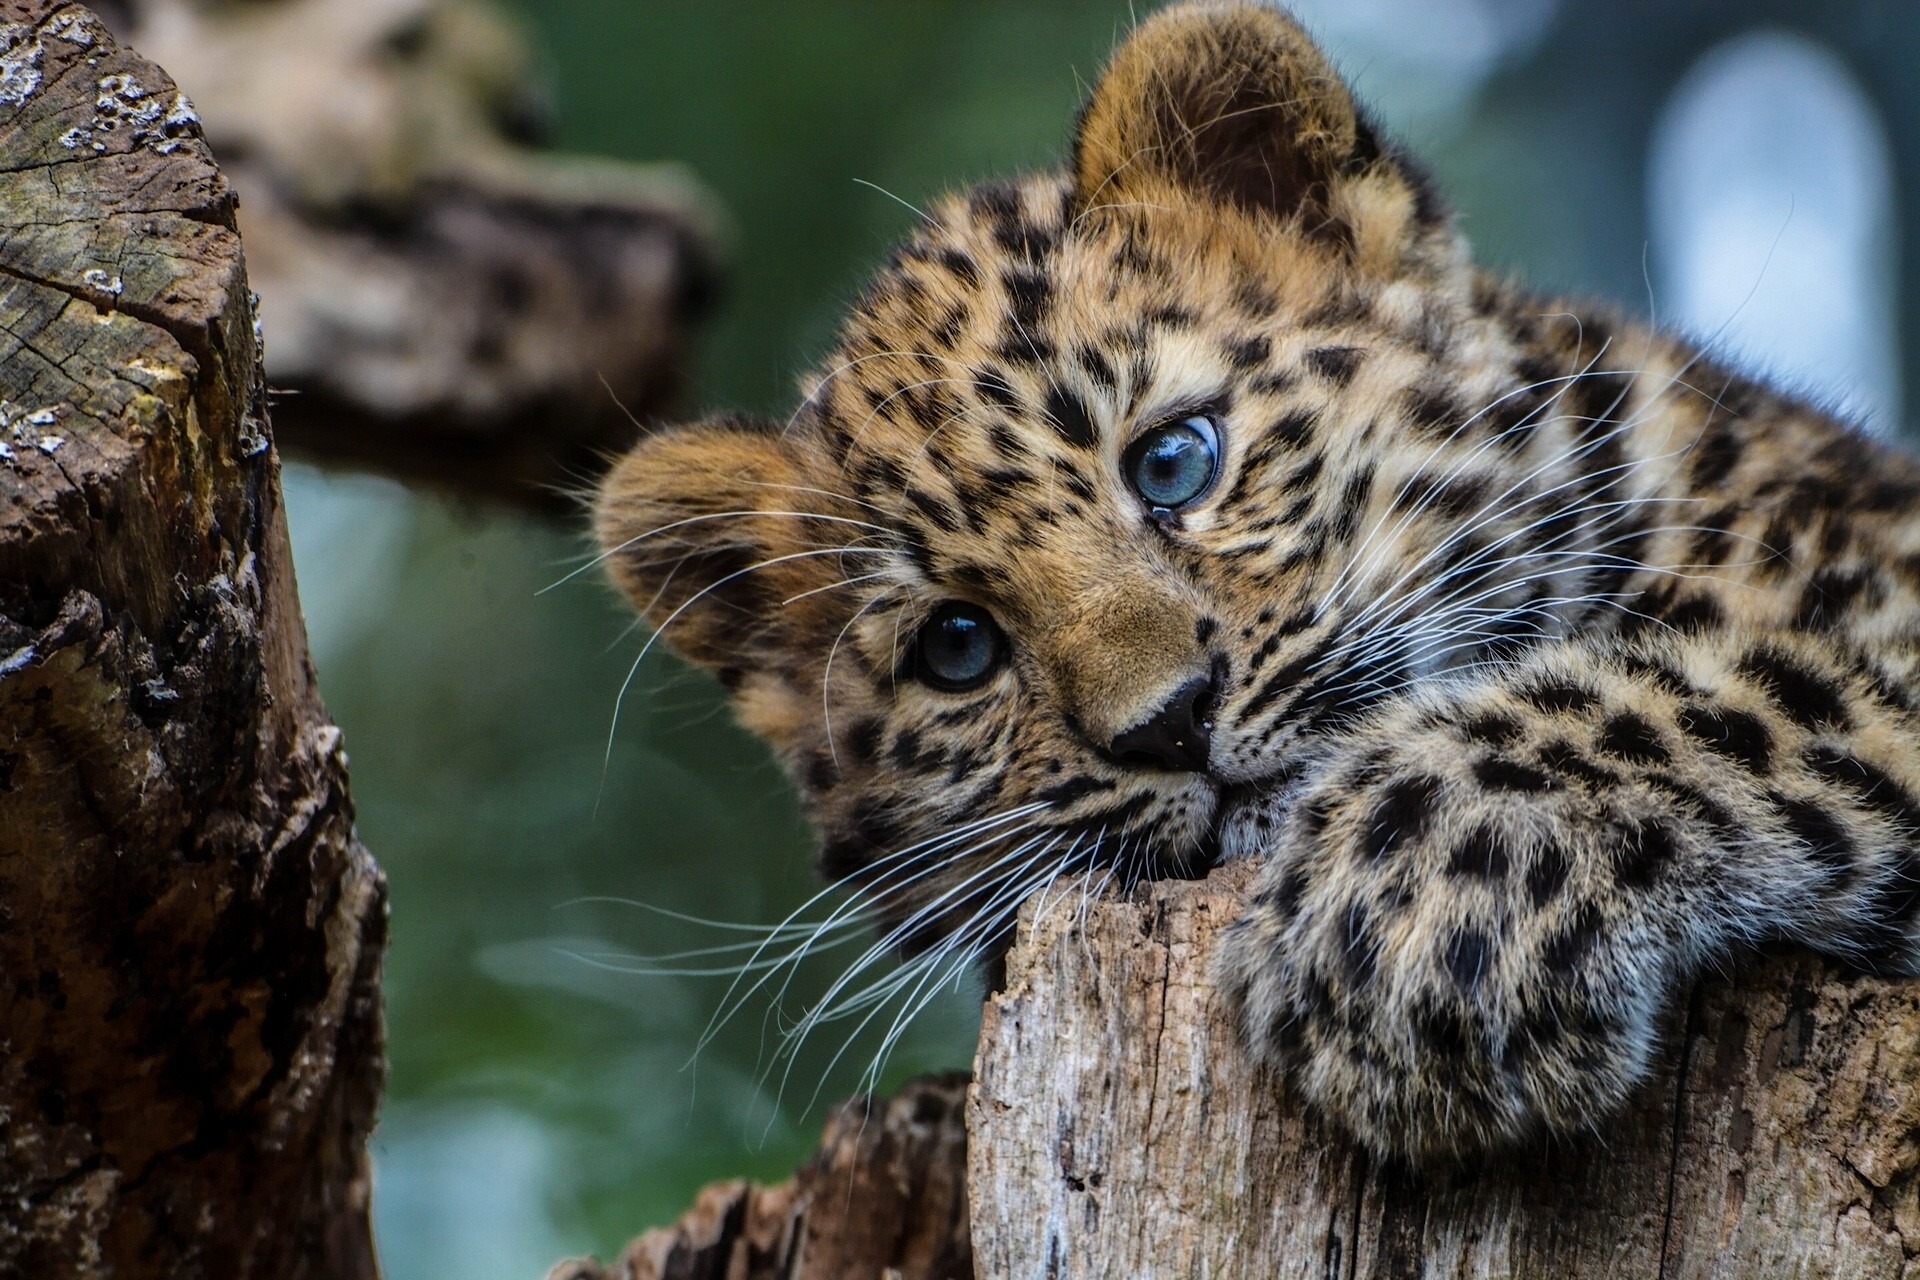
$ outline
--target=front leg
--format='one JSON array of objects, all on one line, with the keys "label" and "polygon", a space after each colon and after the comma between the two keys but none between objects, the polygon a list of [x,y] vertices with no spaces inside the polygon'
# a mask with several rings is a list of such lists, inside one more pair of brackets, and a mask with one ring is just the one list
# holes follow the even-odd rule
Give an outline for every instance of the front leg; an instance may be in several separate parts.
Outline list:
[{"label": "front leg", "polygon": [[1614,1110],[1646,1072],[1668,1004],[1701,967],[1759,942],[1790,939],[1865,965],[1920,970],[1920,720],[1891,678],[1822,641],[1788,633],[1764,639],[1670,635],[1632,645],[1555,644],[1491,674],[1427,688],[1378,710],[1340,739],[1301,786],[1233,819],[1227,845],[1265,858],[1256,894],[1222,946],[1219,973],[1249,1047],[1282,1067],[1299,1092],[1383,1156],[1421,1162],[1549,1131],[1586,1129]]}]

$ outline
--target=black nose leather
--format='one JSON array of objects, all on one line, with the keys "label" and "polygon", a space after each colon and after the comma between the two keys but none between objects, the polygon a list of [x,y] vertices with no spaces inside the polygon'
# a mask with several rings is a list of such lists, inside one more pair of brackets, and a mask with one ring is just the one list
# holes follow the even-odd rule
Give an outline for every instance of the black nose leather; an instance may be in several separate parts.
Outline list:
[{"label": "black nose leather", "polygon": [[1115,736],[1108,750],[1119,763],[1203,773],[1208,766],[1215,697],[1214,683],[1210,677],[1199,677],[1180,687],[1156,712],[1139,724]]}]

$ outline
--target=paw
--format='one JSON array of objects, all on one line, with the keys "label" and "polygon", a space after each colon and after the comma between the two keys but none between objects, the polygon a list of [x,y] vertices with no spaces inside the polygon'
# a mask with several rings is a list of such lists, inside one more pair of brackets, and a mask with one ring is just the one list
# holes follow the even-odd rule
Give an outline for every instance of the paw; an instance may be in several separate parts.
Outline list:
[{"label": "paw", "polygon": [[1585,1129],[1615,1110],[1645,1073],[1668,994],[1680,976],[1673,924],[1619,884],[1674,851],[1645,847],[1665,836],[1613,814],[1610,798],[1527,764],[1524,756],[1462,741],[1459,732],[1409,720],[1384,726],[1320,769],[1265,820],[1263,864],[1254,896],[1223,942],[1218,972],[1249,1049],[1280,1067],[1300,1094],[1384,1158],[1429,1163],[1542,1132]]}]

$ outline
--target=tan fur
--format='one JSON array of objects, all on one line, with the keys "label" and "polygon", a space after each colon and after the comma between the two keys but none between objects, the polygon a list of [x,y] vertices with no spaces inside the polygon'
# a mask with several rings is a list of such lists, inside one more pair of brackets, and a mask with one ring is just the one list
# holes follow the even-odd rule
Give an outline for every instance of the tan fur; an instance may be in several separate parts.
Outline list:
[{"label": "tan fur", "polygon": [[[1812,408],[1720,368],[1689,343],[1587,305],[1540,299],[1478,271],[1418,168],[1380,139],[1299,27],[1275,10],[1248,4],[1183,4],[1154,15],[1123,45],[1085,112],[1068,170],[941,200],[852,310],[835,353],[786,424],[719,422],[662,432],[639,445],[602,485],[597,527],[619,583],[679,650],[719,673],[790,769],[823,836],[825,870],[862,886],[892,945],[990,958],[1023,896],[1073,870],[1127,882],[1243,855],[1263,860],[1259,891],[1217,962],[1249,1047],[1382,1154],[1424,1160],[1600,1120],[1645,1073],[1674,993],[1699,969],[1756,944],[1790,939],[1873,965],[1913,968],[1920,953],[1920,646],[1920,469]],[[1219,479],[1191,508],[1155,516],[1133,491],[1122,461],[1141,434],[1199,412],[1219,424]],[[911,656],[922,624],[951,600],[985,608],[1006,635],[1005,664],[963,693],[930,685]],[[1147,765],[1120,747],[1196,682],[1208,684],[1205,770]]]}]

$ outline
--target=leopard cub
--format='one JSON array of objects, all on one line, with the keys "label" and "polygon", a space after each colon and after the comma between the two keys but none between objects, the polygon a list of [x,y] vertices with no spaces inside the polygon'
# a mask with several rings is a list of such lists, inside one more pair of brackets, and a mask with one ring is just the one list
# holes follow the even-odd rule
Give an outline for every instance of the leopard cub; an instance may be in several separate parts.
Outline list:
[{"label": "leopard cub", "polygon": [[860,888],[894,947],[992,958],[1023,898],[1072,871],[1124,883],[1255,858],[1258,884],[1215,961],[1248,1048],[1380,1155],[1414,1162],[1596,1124],[1646,1075],[1667,1007],[1693,975],[1752,945],[1784,940],[1889,971],[1920,969],[1920,468],[1804,403],[1719,367],[1692,344],[1600,308],[1539,297],[1482,271],[1420,168],[1379,133],[1302,29],[1277,9],[1246,3],[1181,3],[1151,16],[1120,47],[1080,115],[1065,171],[980,186],[936,203],[854,306],[830,359],[784,424],[725,417],[649,435],[603,481],[596,523],[614,578],[671,644],[724,681],[741,716],[785,761],[823,838],[823,870]]}]

